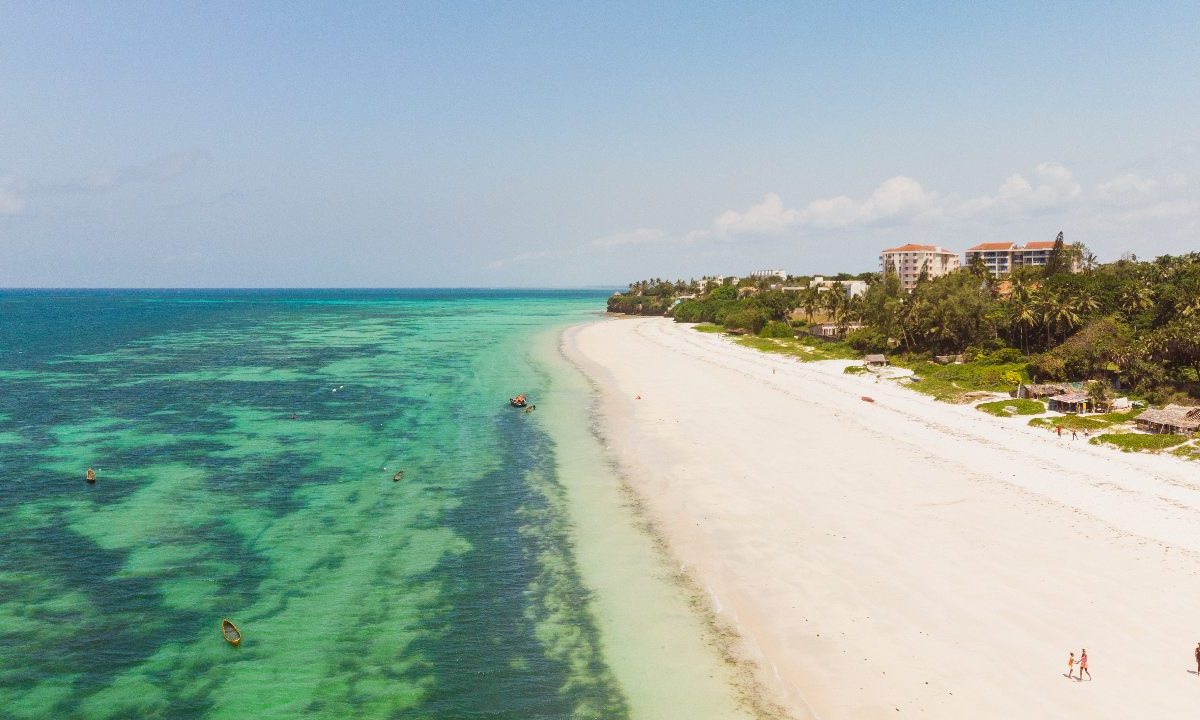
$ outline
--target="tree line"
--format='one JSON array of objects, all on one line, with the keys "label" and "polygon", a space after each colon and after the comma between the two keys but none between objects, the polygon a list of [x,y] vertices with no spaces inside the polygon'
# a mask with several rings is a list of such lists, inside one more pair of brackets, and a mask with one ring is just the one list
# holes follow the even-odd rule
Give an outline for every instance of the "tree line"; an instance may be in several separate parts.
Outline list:
[{"label": "tree line", "polygon": [[610,299],[610,311],[634,312],[669,315],[682,322],[711,322],[742,331],[770,335],[789,335],[816,321],[833,323],[852,347],[861,352],[887,352],[918,356],[963,354],[969,357],[1005,355],[1016,361],[1027,358],[1029,375],[1037,381],[1102,379],[1145,394],[1162,396],[1184,392],[1200,397],[1200,252],[1141,261],[1131,255],[1103,265],[1082,245],[1065,246],[1060,236],[1046,266],[1023,266],[997,279],[979,262],[935,279],[923,272],[911,293],[903,290],[895,273],[869,273],[857,277],[868,282],[866,292],[852,297],[839,287],[807,287],[809,278],[762,278],[738,280],[645,281]]}]

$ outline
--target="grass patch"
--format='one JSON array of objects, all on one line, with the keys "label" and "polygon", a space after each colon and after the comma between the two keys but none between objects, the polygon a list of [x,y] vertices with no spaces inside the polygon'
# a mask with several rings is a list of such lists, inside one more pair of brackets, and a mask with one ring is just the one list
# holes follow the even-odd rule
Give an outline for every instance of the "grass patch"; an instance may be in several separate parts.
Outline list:
[{"label": "grass patch", "polygon": [[803,361],[813,361],[837,359],[853,359],[859,357],[858,353],[844,343],[808,337],[802,339],[792,338],[765,338],[749,335],[736,338],[738,344],[761,351],[791,356]]},{"label": "grass patch", "polygon": [[1046,406],[1039,401],[1027,399],[1013,399],[982,403],[975,408],[990,414],[1003,417],[1011,415],[1005,409],[1011,407],[1016,409],[1015,415],[1034,415],[1046,412]]},{"label": "grass patch", "polygon": [[1145,451],[1155,452],[1179,445],[1189,438],[1180,435],[1162,434],[1119,433],[1105,434],[1092,438],[1089,442],[1093,444],[1109,444],[1118,447],[1124,452]]},{"label": "grass patch", "polygon": [[1064,429],[1085,430],[1094,430],[1108,428],[1115,425],[1131,422],[1138,412],[1137,410],[1128,412],[1118,412],[1102,414],[1080,416],[1076,415],[1066,415],[1058,417],[1040,418],[1035,418],[1028,422],[1030,426],[1052,429],[1061,425]]},{"label": "grass patch", "polygon": [[1200,461],[1200,446],[1192,445],[1185,445],[1172,450],[1172,454],[1188,460]]},{"label": "grass patch", "polygon": [[855,375],[860,374],[864,374],[868,372],[867,368],[865,366],[855,365],[850,365],[843,369],[844,374],[850,374]]},{"label": "grass patch", "polygon": [[723,326],[710,323],[702,323],[695,326],[694,330],[705,333],[719,333],[724,332],[725,328]]},{"label": "grass patch", "polygon": [[1019,382],[1028,382],[1024,363],[989,365],[973,363],[942,365],[926,361],[908,362],[901,360],[893,363],[911,369],[921,379],[910,384],[910,388],[947,402],[964,402],[969,400],[968,394],[974,392],[1010,392],[1016,389]]}]

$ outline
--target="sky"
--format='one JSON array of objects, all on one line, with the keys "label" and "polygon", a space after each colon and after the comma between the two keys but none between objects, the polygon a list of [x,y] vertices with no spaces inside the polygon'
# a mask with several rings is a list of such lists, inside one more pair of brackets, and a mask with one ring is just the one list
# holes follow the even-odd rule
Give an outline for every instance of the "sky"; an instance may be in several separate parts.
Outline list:
[{"label": "sky", "polygon": [[877,271],[879,250],[913,241],[961,251],[978,242],[1050,240],[1060,231],[1107,262],[1129,252],[1143,258],[1200,250],[1200,3],[1002,3],[288,2],[252,3],[0,2],[0,287],[565,287],[621,285],[647,277],[687,278],[779,268],[795,274]]}]

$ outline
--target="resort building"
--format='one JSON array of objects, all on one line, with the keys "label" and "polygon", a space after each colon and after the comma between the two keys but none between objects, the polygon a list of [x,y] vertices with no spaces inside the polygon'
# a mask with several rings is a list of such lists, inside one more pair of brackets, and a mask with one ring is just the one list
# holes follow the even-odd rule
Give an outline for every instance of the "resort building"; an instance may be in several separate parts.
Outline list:
[{"label": "resort building", "polygon": [[778,277],[781,279],[785,279],[787,275],[784,269],[769,269],[751,272],[748,277],[755,279],[765,279],[773,277]]},{"label": "resort building", "polygon": [[960,267],[959,257],[956,253],[937,246],[929,245],[908,244],[896,248],[886,249],[881,253],[880,260],[881,270],[885,273],[892,273],[897,275],[904,290],[911,292],[924,269],[930,279],[945,275]]},{"label": "resort building", "polygon": [[[993,277],[998,277],[1012,272],[1015,268],[1025,266],[1043,266],[1047,264],[1055,241],[1034,241],[1022,246],[1013,243],[999,242],[979,244],[968,249],[965,253],[965,262],[968,267],[977,259],[981,260]],[[1078,258],[1072,258],[1071,272],[1078,272],[1080,268]]]}]

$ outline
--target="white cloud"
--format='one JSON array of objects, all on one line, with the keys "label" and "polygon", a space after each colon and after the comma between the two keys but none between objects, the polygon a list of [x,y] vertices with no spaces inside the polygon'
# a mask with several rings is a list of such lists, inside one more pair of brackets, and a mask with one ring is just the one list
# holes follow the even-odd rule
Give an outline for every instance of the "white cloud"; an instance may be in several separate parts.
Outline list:
[{"label": "white cloud", "polygon": [[21,195],[22,184],[18,182],[16,178],[5,176],[0,176],[0,215],[16,215],[21,213],[26,205],[26,199]]},{"label": "white cloud", "polygon": [[951,212],[960,218],[985,217],[997,217],[1002,218],[1019,216],[1034,212],[1043,212],[1064,208],[1080,198],[1083,189],[1075,180],[1071,171],[1059,163],[1048,162],[1037,165],[1032,182],[1019,173],[1009,176],[1000,187],[997,194],[977,197],[958,204]]},{"label": "white cloud", "polygon": [[720,235],[776,235],[783,232],[797,221],[798,211],[784,208],[782,200],[777,193],[768,193],[762,202],[749,208],[743,212],[729,210],[716,217],[713,223],[716,232]]},{"label": "white cloud", "polygon": [[1115,204],[1122,205],[1136,204],[1155,195],[1158,182],[1152,179],[1142,177],[1134,173],[1124,173],[1107,182],[1097,185],[1095,193],[1098,199]]},{"label": "white cloud", "polygon": [[1082,229],[1161,222],[1176,228],[1192,227],[1200,220],[1200,194],[1183,173],[1177,171],[1157,176],[1126,171],[1105,182],[1090,184],[1087,191],[1069,168],[1057,162],[1043,162],[1031,172],[1010,174],[993,193],[975,196],[926,190],[917,180],[900,174],[883,182],[864,198],[858,199],[845,195],[814,199],[802,206],[789,207],[778,193],[768,192],[762,201],[744,209],[730,209],[717,215],[708,226],[681,233],[647,228],[607,236],[591,242],[594,247],[611,249],[655,243],[696,244],[713,241],[823,234],[835,230],[895,231],[910,228],[921,236],[964,232],[978,234],[977,223],[983,221],[1023,234],[1028,228],[1045,226],[1070,226]]},{"label": "white cloud", "polygon": [[813,201],[798,215],[800,224],[821,228],[835,228],[885,224],[914,219],[930,214],[937,214],[937,194],[926,192],[919,182],[907,176],[897,176],[887,180],[874,190],[861,204],[845,196]]}]

